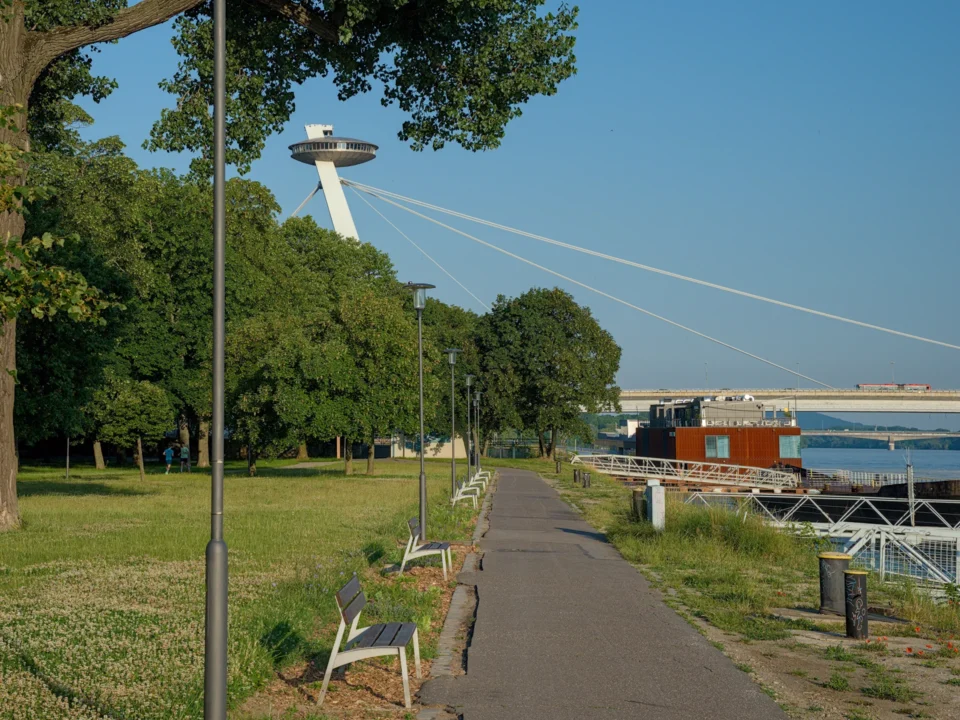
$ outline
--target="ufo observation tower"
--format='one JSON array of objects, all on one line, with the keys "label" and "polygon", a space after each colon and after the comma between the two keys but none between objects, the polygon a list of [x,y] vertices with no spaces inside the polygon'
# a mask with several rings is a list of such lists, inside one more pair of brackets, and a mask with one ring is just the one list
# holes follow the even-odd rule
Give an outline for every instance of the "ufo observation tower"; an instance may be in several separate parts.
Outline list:
[{"label": "ufo observation tower", "polygon": [[376,157],[377,145],[357,139],[334,136],[334,125],[315,124],[304,126],[309,140],[289,146],[292,158],[306,164],[314,165],[318,172],[320,182],[318,188],[323,189],[329,212],[334,228],[341,235],[359,240],[358,234],[337,172],[337,167],[349,167],[368,162]]}]

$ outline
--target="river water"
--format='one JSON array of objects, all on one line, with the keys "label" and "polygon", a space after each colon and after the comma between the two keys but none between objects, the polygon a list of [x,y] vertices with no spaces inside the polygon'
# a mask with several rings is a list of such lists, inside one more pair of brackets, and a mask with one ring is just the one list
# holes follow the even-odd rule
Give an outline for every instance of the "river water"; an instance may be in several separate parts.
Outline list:
[{"label": "river water", "polygon": [[[820,448],[803,448],[802,453],[803,467],[811,469],[842,469],[856,471],[889,472],[905,472],[906,454],[905,450]],[[949,478],[960,479],[960,451],[938,450],[910,450],[910,456],[917,477]]]}]

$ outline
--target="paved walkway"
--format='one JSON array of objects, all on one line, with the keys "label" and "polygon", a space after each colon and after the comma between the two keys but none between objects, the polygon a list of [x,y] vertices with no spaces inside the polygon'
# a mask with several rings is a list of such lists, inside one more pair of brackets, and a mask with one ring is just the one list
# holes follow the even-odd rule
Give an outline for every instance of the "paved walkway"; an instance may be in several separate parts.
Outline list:
[{"label": "paved walkway", "polygon": [[534,473],[503,469],[489,518],[490,528],[481,543],[482,567],[474,576],[479,598],[477,619],[467,661],[467,675],[428,681],[420,692],[422,703],[455,707],[465,720],[636,718],[674,719],[705,718],[723,720],[786,718],[775,702],[664,603],[641,575]]}]

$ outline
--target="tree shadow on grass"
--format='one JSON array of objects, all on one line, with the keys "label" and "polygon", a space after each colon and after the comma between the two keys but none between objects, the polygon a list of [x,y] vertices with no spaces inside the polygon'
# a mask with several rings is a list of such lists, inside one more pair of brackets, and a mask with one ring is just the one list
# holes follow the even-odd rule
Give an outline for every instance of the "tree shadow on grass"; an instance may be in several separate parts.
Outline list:
[{"label": "tree shadow on grass", "polygon": [[259,640],[260,645],[269,653],[275,667],[279,667],[287,663],[293,658],[306,654],[309,649],[307,641],[299,631],[286,621],[280,621],[266,632],[262,634]]},{"label": "tree shadow on grass", "polygon": [[82,481],[78,482],[71,482],[52,480],[30,480],[18,482],[17,489],[18,497],[53,495],[74,496],[135,496],[153,494],[152,492],[128,487],[118,487],[99,482]]}]

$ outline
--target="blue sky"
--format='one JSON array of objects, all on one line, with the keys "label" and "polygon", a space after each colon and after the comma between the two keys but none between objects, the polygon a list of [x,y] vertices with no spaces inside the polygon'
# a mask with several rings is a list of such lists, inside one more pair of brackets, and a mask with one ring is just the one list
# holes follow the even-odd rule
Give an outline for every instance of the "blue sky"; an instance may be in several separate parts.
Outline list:
[{"label": "blue sky", "polygon": [[[313,80],[298,90],[296,112],[281,135],[273,137],[249,176],[269,186],[289,214],[317,182],[314,169],[291,161],[286,146],[304,138],[305,123],[335,123],[337,132],[380,144],[377,161],[343,172],[345,177],[572,243],[748,291],[959,344],[956,289],[960,249],[960,94],[955,91],[960,62],[960,4],[952,2],[903,3],[623,2],[607,0],[582,4],[577,47],[579,73],[552,98],[537,98],[509,128],[501,149],[474,154],[455,147],[415,154],[395,138],[404,115],[381,107],[376,93],[340,104],[330,81]],[[889,381],[894,361],[897,380],[960,388],[959,353],[719,293],[487,229],[459,223],[465,230],[662,315],[836,386]],[[703,385],[706,362],[711,385],[785,387],[795,384],[793,375],[753,361],[530,268],[395,209],[381,210],[485,302],[535,286],[564,286],[610,330],[624,350],[619,380],[623,387],[695,387]],[[92,111],[97,121],[87,137],[119,134],[140,164],[185,168],[188,158],[141,151],[152,123],[172,99],[156,87],[177,65],[165,26],[103,48],[94,70],[117,77],[121,88]],[[433,282],[441,299],[481,311],[471,298],[412,249],[403,238],[355,198],[350,200],[361,237],[391,254],[401,278]],[[307,207],[320,223],[330,224],[321,197]],[[917,416],[916,424],[959,426],[960,420]]]}]

